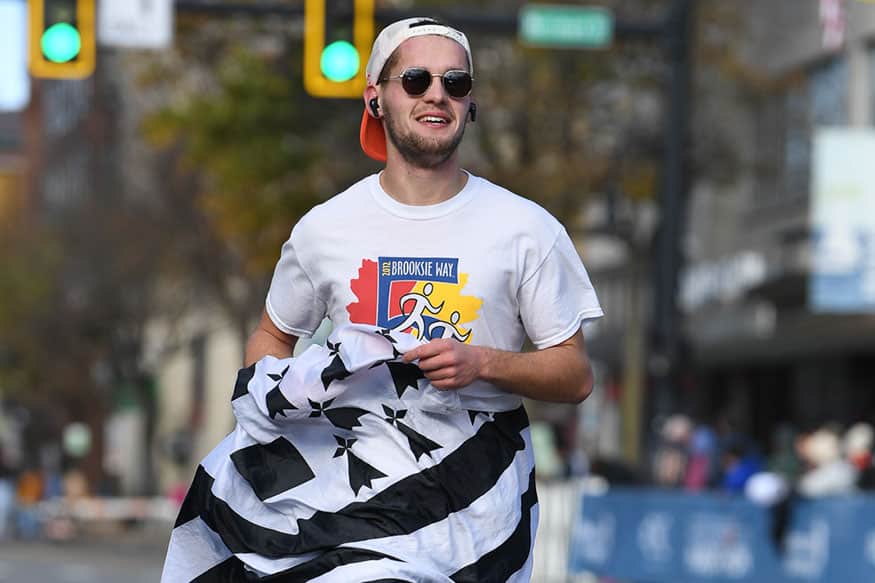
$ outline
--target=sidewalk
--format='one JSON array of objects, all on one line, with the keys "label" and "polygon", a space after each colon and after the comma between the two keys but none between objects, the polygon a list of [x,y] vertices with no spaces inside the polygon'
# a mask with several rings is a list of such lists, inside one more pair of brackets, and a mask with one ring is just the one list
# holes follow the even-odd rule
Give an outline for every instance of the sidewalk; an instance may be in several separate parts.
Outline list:
[{"label": "sidewalk", "polygon": [[155,583],[160,579],[169,531],[169,524],[167,529],[152,528],[127,530],[123,532],[91,534],[63,542],[53,542],[44,540],[26,541],[17,540],[0,542],[0,583],[143,583]]},{"label": "sidewalk", "polygon": [[33,540],[12,539],[0,542],[0,559],[14,557],[18,559],[25,557],[40,558],[50,554],[53,561],[65,557],[73,558],[85,555],[98,555],[105,556],[107,560],[122,559],[126,561],[140,557],[145,564],[162,563],[167,548],[172,524],[161,522],[153,522],[127,526],[113,525],[98,529],[96,528],[80,529],[71,539],[60,541],[49,540],[44,538]]}]

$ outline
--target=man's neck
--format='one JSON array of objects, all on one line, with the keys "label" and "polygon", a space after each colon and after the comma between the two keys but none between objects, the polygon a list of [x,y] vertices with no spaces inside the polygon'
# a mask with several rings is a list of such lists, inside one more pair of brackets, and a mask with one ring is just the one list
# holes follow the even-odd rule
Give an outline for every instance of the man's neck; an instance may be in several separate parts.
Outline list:
[{"label": "man's neck", "polygon": [[383,189],[389,196],[404,204],[413,205],[433,205],[450,199],[463,189],[469,177],[459,166],[455,159],[444,165],[431,169],[417,168],[405,163],[395,163],[390,159],[380,177],[380,182]]}]

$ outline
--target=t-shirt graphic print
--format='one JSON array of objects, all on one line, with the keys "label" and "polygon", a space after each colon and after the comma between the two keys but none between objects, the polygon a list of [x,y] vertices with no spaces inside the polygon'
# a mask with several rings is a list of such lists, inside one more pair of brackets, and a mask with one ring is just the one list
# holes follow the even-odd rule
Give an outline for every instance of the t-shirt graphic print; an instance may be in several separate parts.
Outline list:
[{"label": "t-shirt graphic print", "polygon": [[443,338],[451,338],[470,344],[473,337],[470,323],[477,319],[483,302],[481,298],[463,294],[468,278],[468,273],[459,273],[459,258],[433,257],[378,257],[376,261],[367,258],[363,259],[356,278],[350,280],[350,289],[357,299],[346,306],[350,322],[374,325],[396,332],[408,332],[422,341]]}]

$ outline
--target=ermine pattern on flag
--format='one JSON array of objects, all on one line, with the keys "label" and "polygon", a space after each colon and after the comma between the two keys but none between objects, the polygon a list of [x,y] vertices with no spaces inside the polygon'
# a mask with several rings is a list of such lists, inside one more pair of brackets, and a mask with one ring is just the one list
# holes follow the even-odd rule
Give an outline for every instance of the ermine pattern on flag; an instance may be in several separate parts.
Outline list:
[{"label": "ermine pattern on flag", "polygon": [[402,354],[423,342],[413,335],[363,324],[354,324],[335,329],[325,347],[316,345],[294,358],[266,357],[238,373],[231,404],[237,423],[233,431],[201,461],[174,526],[162,576],[162,582],[285,581],[343,582],[390,581],[428,582],[530,581],[532,549],[538,511],[528,419],[522,407],[505,411],[483,411],[465,404],[464,391],[440,391],[431,386],[415,364],[401,361]]}]

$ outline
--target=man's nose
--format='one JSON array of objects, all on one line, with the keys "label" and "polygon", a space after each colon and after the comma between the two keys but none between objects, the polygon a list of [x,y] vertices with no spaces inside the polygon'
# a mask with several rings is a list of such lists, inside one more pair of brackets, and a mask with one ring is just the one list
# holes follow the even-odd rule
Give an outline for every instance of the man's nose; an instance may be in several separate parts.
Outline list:
[{"label": "man's nose", "polygon": [[429,86],[423,96],[424,99],[435,102],[442,102],[448,100],[448,95],[443,85],[443,80],[441,76],[433,75]]}]

